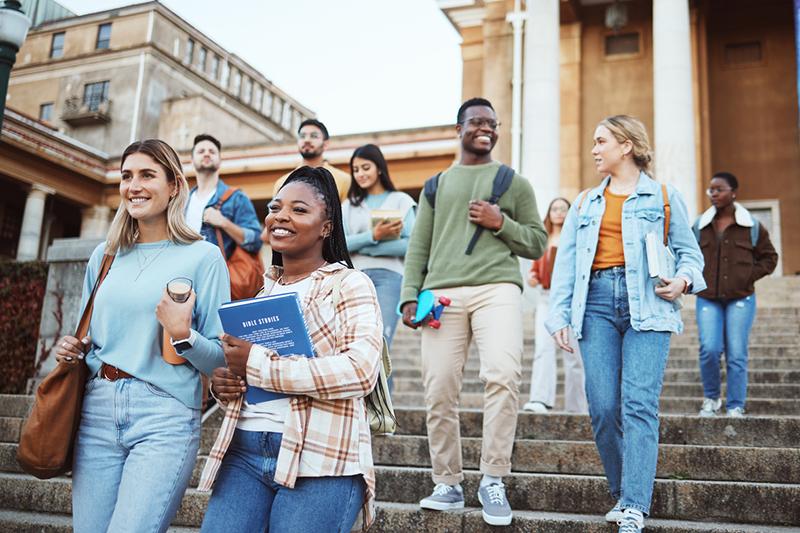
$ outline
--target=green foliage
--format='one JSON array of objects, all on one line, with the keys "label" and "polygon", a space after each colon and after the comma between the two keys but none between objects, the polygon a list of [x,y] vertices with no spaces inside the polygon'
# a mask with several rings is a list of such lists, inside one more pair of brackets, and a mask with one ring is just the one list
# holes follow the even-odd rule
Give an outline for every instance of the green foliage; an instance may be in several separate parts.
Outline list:
[{"label": "green foliage", "polygon": [[37,344],[42,307],[46,288],[48,265],[42,262],[5,262],[0,262],[0,393],[23,393],[28,379],[34,376],[37,354]]}]

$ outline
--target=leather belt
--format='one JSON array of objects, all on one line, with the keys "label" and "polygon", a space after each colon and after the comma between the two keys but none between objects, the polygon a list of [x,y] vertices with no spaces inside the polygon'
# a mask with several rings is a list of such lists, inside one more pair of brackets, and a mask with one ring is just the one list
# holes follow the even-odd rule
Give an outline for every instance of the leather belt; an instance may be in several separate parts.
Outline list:
[{"label": "leather belt", "polygon": [[99,373],[101,377],[109,381],[115,381],[121,379],[132,378],[136,377],[122,370],[110,365],[103,363],[100,369]]}]

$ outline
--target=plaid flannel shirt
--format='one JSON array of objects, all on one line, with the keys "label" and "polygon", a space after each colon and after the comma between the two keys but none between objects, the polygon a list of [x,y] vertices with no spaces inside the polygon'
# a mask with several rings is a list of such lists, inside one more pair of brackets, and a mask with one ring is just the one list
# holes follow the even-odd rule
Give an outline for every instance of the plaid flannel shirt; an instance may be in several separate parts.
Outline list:
[{"label": "plaid flannel shirt", "polygon": [[[333,274],[345,267],[339,264],[328,264],[312,273],[310,288],[302,303],[306,323],[315,351],[315,357],[279,356],[275,352],[259,346],[254,346],[247,361],[247,384],[272,391],[290,394],[290,411],[285,422],[281,446],[276,465],[275,482],[292,489],[298,477],[363,475],[366,486],[366,499],[353,531],[366,530],[374,519],[375,475],[372,456],[370,428],[364,399],[373,389],[378,379],[383,338],[381,315],[374,288],[367,275],[354,270],[342,279],[340,301],[335,311],[332,305]],[[235,430],[242,404],[240,398],[225,407],[225,416],[219,433],[202,473],[198,489],[205,492],[211,489]],[[268,293],[281,271],[273,266],[266,275],[264,292]]]}]

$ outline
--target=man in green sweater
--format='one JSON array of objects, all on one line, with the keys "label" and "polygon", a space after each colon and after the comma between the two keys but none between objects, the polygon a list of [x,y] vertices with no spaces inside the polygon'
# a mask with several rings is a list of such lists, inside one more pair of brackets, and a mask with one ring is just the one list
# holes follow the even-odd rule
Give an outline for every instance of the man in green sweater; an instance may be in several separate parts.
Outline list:
[{"label": "man in green sweater", "polygon": [[[539,258],[545,249],[547,236],[537,210],[533,189],[527,180],[515,173],[510,187],[495,206],[488,202],[500,163],[492,160],[491,152],[498,138],[496,115],[488,99],[474,98],[465,102],[458,111],[456,130],[461,141],[461,160],[440,175],[434,208],[424,197],[420,200],[416,223],[408,246],[401,299],[404,324],[415,329],[416,297],[427,288],[453,301],[443,314],[440,329],[423,328],[421,346],[429,446],[435,487],[432,494],[420,501],[421,507],[438,511],[464,507],[464,497],[460,483],[463,479],[458,408],[462,377],[470,341],[474,336],[480,357],[480,378],[484,385],[483,441],[480,466],[483,476],[478,493],[485,522],[494,525],[509,525],[513,516],[501,478],[511,472],[511,456],[517,420],[523,346],[522,331],[522,281],[517,256],[533,259]],[[471,254],[464,253],[477,226],[484,228]]]}]

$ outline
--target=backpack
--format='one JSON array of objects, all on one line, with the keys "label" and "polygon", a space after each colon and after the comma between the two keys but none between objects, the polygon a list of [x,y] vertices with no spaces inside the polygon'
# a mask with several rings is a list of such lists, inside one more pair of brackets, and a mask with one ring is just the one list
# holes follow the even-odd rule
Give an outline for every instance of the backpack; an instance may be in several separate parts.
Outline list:
[{"label": "backpack", "polygon": [[[234,242],[235,248],[230,258],[226,258],[230,279],[231,300],[237,300],[254,297],[263,286],[264,267],[257,253],[248,252]],[[228,188],[216,204],[216,209],[220,210],[222,206],[238,189]],[[225,259],[225,253],[221,230],[216,227],[216,235],[219,247]]]},{"label": "backpack", "polygon": [[[756,218],[751,216],[753,223],[750,229],[750,239],[752,247],[755,248],[757,244],[759,236],[760,230],[760,223]],[[695,221],[692,226],[692,231],[699,244],[700,241],[700,231],[699,224],[700,216]]]},{"label": "backpack", "polygon": [[[382,351],[379,378],[375,386],[369,395],[365,397],[365,402],[372,435],[393,435],[397,428],[397,422],[388,385],[388,379],[392,371],[391,361],[385,336],[382,340]],[[341,295],[341,286],[343,279],[349,274],[349,269],[342,269],[334,275],[332,294],[332,304],[335,310],[340,303]]]},{"label": "backpack", "polygon": [[[500,198],[509,188],[513,180],[515,170],[502,163],[494,178],[492,186],[492,192],[488,202],[496,205]],[[435,209],[436,195],[438,189],[439,179],[442,173],[437,174],[426,180],[423,189],[423,193],[431,208]],[[469,243],[465,252],[466,255],[471,255],[477,241],[484,229],[482,226],[477,226]]]}]

